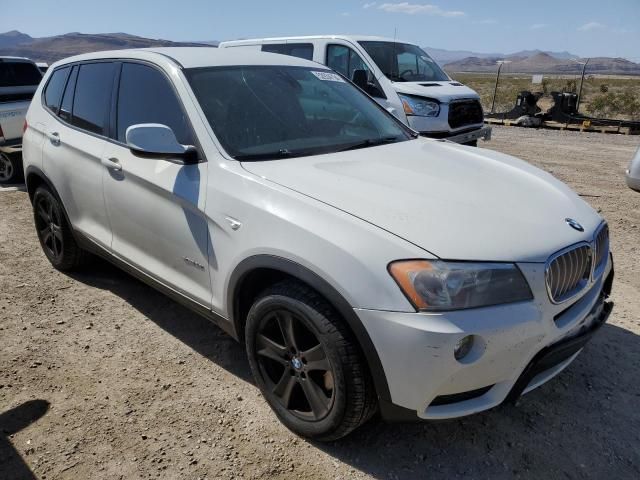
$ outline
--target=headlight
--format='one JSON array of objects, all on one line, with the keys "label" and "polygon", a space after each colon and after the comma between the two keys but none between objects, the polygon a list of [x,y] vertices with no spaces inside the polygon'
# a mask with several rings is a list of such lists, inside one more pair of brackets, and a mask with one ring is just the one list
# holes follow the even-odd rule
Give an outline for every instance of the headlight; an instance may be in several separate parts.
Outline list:
[{"label": "headlight", "polygon": [[437,117],[440,111],[440,106],[438,102],[429,99],[398,94],[402,102],[405,114],[409,115],[429,117]]},{"label": "headlight", "polygon": [[485,263],[414,260],[392,262],[389,266],[389,271],[407,297],[417,309],[427,311],[445,311],[481,307],[529,300],[533,298],[529,285],[516,265],[505,263]]}]

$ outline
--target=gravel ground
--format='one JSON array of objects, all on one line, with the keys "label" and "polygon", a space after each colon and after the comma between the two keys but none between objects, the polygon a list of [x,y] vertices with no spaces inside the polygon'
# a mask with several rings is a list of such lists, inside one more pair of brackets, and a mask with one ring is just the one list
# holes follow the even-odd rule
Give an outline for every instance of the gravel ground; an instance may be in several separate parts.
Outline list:
[{"label": "gravel ground", "polygon": [[461,420],[405,425],[387,425],[376,419],[340,442],[319,445],[293,436],[276,420],[252,382],[243,349],[215,327],[146,286],[106,264],[97,263],[91,273],[66,275],[53,271],[37,244],[26,192],[0,190],[0,478],[80,479],[163,478],[294,478],[317,479],[358,478],[393,479],[442,478],[640,478],[640,195],[626,188],[622,173],[640,137],[502,128],[496,128],[488,147],[521,157],[555,174],[583,196],[610,221],[617,276],[613,298],[617,305],[608,323],[567,370],[549,383],[524,397],[518,407],[504,406]]}]

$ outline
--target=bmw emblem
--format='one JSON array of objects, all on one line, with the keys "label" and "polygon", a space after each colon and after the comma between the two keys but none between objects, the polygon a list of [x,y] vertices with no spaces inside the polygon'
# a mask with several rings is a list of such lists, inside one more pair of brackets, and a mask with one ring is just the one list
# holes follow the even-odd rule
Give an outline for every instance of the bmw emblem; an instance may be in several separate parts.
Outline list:
[{"label": "bmw emblem", "polygon": [[580,223],[575,220],[571,218],[565,218],[565,222],[572,228],[580,232],[584,232],[584,228],[583,227]]},{"label": "bmw emblem", "polygon": [[293,367],[297,370],[301,369],[303,365],[301,360],[299,358],[295,357],[294,357],[291,362]]}]

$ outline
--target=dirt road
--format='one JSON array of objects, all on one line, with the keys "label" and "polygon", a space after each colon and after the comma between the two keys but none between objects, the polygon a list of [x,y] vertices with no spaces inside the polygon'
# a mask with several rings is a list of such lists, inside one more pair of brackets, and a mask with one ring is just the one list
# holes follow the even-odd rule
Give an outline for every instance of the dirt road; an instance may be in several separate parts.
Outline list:
[{"label": "dirt road", "polygon": [[53,270],[41,252],[33,229],[28,195],[21,191],[0,191],[0,478],[79,479],[194,478],[294,478],[317,479],[358,478],[390,479],[437,478],[640,478],[640,194],[625,188],[622,173],[640,138],[608,135],[498,128],[487,147],[519,156],[553,173],[580,193],[609,220],[611,228],[617,278],[614,288],[615,309],[610,321],[576,361],[555,380],[525,396],[518,407],[503,407],[461,420],[411,425],[385,425],[376,419],[342,441],[327,445],[306,442],[289,433],[275,418],[253,384],[243,349],[221,331],[148,287],[102,262],[90,273],[67,276]]}]

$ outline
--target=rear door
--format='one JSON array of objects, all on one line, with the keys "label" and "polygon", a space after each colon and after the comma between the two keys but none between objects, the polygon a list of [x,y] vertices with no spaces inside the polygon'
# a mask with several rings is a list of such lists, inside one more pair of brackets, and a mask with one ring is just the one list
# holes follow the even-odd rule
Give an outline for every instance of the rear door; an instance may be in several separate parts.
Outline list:
[{"label": "rear door", "polygon": [[112,121],[113,141],[104,153],[106,167],[104,193],[113,235],[112,251],[123,260],[174,290],[208,308],[211,303],[211,295],[208,257],[210,248],[207,224],[204,214],[207,172],[207,162],[183,166],[178,159],[157,159],[133,154],[126,145],[125,133],[129,126],[144,123],[158,123],[171,127],[179,142],[186,145],[196,145],[195,137],[181,103],[168,77],[159,69],[146,63],[124,62],[121,66],[117,101]]},{"label": "rear door", "polygon": [[111,233],[102,193],[102,177],[104,170],[101,162],[107,143],[109,111],[114,82],[115,63],[111,62],[94,62],[76,65],[69,71],[66,79],[64,93],[59,104],[52,98],[50,102],[47,95],[57,72],[54,72],[45,92],[45,102],[50,114],[45,126],[46,138],[43,149],[43,169],[55,186],[62,200],[73,227],[107,249],[111,242]]}]

